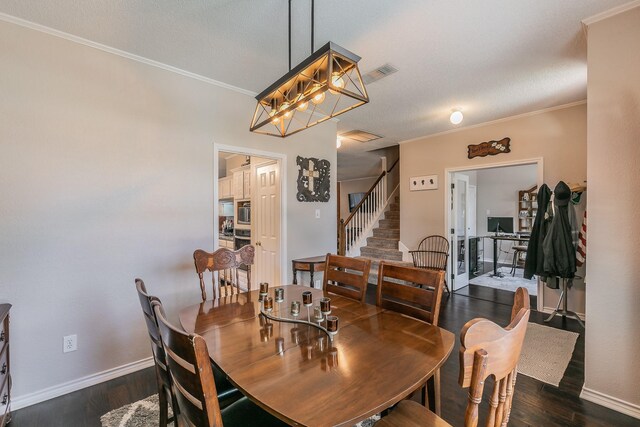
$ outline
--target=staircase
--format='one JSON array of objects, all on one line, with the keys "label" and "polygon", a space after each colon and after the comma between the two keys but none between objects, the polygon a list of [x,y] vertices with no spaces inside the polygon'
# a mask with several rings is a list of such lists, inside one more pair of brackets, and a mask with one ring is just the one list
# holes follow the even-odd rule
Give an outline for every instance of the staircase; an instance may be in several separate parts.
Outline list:
[{"label": "staircase", "polygon": [[399,196],[396,196],[392,204],[391,202],[384,214],[384,218],[379,220],[379,226],[373,229],[373,237],[368,237],[366,246],[360,248],[360,258],[366,258],[371,260],[371,268],[369,278],[369,283],[376,284],[378,279],[377,274],[380,261],[390,261],[396,264],[412,266],[412,263],[402,262],[402,252],[398,250],[398,245],[400,238],[400,211]]}]

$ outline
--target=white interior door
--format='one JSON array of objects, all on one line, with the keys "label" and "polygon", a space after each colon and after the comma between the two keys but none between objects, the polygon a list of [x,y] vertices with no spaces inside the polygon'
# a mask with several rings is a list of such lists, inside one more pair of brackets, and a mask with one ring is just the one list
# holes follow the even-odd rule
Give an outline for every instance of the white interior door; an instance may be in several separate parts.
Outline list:
[{"label": "white interior door", "polygon": [[255,265],[252,283],[268,282],[271,286],[281,286],[280,255],[280,171],[278,162],[256,166],[256,186],[253,193],[252,213],[255,219],[254,229],[252,234],[256,251]]},{"label": "white interior door", "polygon": [[470,216],[468,211],[469,203],[469,176],[461,174],[453,174],[451,193],[452,207],[450,219],[451,231],[451,240],[450,242],[451,254],[452,290],[456,290],[468,285],[468,246],[469,248],[468,240],[470,228]]}]

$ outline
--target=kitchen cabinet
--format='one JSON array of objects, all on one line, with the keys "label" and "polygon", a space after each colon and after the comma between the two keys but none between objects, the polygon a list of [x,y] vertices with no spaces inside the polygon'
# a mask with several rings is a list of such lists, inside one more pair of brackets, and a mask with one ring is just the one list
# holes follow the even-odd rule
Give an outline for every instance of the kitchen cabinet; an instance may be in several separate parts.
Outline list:
[{"label": "kitchen cabinet", "polygon": [[234,197],[233,186],[233,179],[232,175],[227,177],[221,178],[220,177],[218,187],[218,193],[219,199],[225,199]]},{"label": "kitchen cabinet", "polygon": [[234,241],[232,240],[219,239],[219,248],[225,248],[229,249],[234,250]]},{"label": "kitchen cabinet", "polygon": [[251,173],[250,166],[247,166],[233,171],[233,197],[238,200],[243,199],[251,199]]}]

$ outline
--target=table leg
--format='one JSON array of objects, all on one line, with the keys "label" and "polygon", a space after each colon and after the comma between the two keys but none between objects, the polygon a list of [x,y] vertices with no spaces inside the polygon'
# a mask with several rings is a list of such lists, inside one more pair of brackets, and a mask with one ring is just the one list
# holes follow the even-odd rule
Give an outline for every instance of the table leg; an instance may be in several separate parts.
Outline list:
[{"label": "table leg", "polygon": [[498,252],[498,247],[497,243],[498,239],[494,238],[493,241],[493,274],[492,276],[498,277],[502,277],[502,274],[497,272]]},{"label": "table leg", "polygon": [[[438,369],[431,378],[430,377],[426,384],[428,399],[429,409],[437,415],[440,416],[441,411],[440,396],[440,370]],[[423,399],[423,405],[424,403],[424,397]]]},{"label": "table leg", "polygon": [[293,284],[296,285],[297,285],[297,270],[294,262],[292,266],[293,274]]},{"label": "table leg", "polygon": [[314,272],[315,266],[316,265],[312,264],[310,266],[310,287],[313,288],[314,288]]}]

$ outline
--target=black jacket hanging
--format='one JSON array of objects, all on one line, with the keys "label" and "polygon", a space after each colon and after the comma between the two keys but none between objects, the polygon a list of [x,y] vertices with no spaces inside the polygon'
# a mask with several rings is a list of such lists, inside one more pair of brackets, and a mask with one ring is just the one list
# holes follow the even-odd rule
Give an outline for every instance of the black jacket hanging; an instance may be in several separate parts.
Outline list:
[{"label": "black jacket hanging", "polygon": [[543,268],[544,264],[543,242],[548,224],[545,220],[545,216],[551,196],[551,189],[544,183],[540,188],[537,194],[537,211],[532,229],[525,262],[524,275],[525,279],[531,279],[534,274],[544,274]]},{"label": "black jacket hanging", "polygon": [[544,270],[546,276],[565,278],[573,278],[576,270],[576,254],[572,239],[571,228],[568,215],[568,206],[571,196],[571,191],[567,184],[560,180],[554,190],[554,216],[543,242],[544,260]]}]

